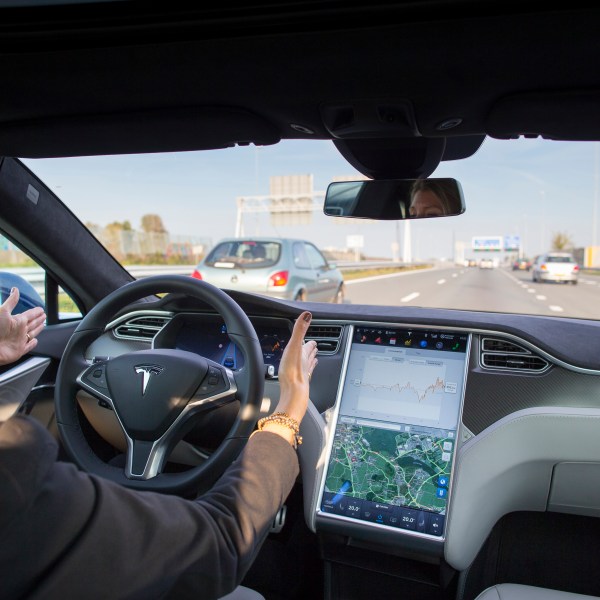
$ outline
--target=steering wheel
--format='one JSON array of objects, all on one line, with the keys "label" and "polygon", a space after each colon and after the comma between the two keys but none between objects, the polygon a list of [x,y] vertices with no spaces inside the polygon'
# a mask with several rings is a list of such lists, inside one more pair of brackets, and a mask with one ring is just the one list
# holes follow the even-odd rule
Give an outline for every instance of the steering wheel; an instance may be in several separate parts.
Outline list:
[{"label": "steering wheel", "polygon": [[[55,393],[55,405],[58,428],[66,450],[75,463],[84,470],[131,488],[169,493],[202,492],[210,488],[241,451],[255,426],[263,396],[264,378],[264,363],[260,345],[251,322],[237,303],[219,289],[205,282],[186,276],[168,275],[149,277],[126,284],[103,299],[84,317],[68,342],[57,373]],[[213,307],[225,321],[228,336],[244,354],[244,367],[235,373],[219,364],[190,352],[172,349],[154,349],[131,352],[90,365],[84,355],[91,342],[100,336],[117,312],[137,300],[163,292],[184,294],[207,303]],[[168,473],[162,471],[170,451],[189,429],[191,418],[233,400],[240,400],[240,408],[234,423],[223,441],[205,462],[184,472]],[[93,451],[82,429],[78,412],[76,394],[81,388],[113,409],[127,440],[126,467],[120,468],[105,463]]]}]

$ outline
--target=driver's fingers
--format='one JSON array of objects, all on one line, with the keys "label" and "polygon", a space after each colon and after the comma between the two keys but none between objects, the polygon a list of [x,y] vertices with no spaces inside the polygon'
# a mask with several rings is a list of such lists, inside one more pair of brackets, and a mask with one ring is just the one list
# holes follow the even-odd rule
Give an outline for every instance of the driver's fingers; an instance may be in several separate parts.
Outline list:
[{"label": "driver's fingers", "polygon": [[302,347],[303,352],[309,364],[313,362],[316,357],[318,348],[316,342],[313,340],[311,340]]},{"label": "driver's fingers", "polygon": [[38,336],[40,332],[44,329],[45,315],[40,319],[42,320],[38,319],[29,323],[27,332],[31,338]]},{"label": "driver's fingers", "polygon": [[18,288],[13,287],[7,299],[2,304],[2,308],[5,308],[10,314],[18,304],[20,294]]},{"label": "driver's fingers", "polygon": [[44,320],[46,317],[44,310],[40,307],[35,307],[25,311],[21,313],[21,316],[27,319],[30,323],[34,320],[36,320],[43,316]]},{"label": "driver's fingers", "polygon": [[298,318],[295,323],[290,341],[292,343],[301,343],[310,325],[312,318],[312,314],[308,311],[304,311]]}]

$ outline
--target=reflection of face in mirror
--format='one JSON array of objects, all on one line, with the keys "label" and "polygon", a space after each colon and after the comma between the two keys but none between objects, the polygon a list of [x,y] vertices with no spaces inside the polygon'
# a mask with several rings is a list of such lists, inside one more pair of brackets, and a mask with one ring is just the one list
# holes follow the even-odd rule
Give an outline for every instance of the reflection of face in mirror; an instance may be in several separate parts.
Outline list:
[{"label": "reflection of face in mirror", "polygon": [[377,220],[397,220],[459,215],[465,210],[460,183],[454,179],[446,178],[441,179],[370,180],[357,182],[334,182],[328,186],[324,206],[324,213],[331,216],[372,219]]},{"label": "reflection of face in mirror", "polygon": [[443,180],[432,180],[420,179],[415,181],[411,189],[409,215],[412,218],[421,218],[436,217],[460,213],[461,207],[461,201],[456,192],[456,186]]}]

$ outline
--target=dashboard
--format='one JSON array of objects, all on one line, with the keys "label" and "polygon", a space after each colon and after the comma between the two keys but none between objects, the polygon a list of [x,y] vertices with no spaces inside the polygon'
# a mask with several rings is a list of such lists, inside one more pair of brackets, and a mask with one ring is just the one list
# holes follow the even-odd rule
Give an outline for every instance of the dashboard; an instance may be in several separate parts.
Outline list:
[{"label": "dashboard", "polygon": [[[438,561],[441,556],[458,571],[470,566],[497,521],[508,512],[538,510],[600,516],[600,500],[594,491],[600,468],[591,475],[587,465],[600,463],[600,399],[600,369],[595,358],[580,345],[551,347],[566,330],[584,326],[555,319],[469,314],[469,323],[459,311],[430,311],[424,320],[422,310],[395,315],[389,307],[368,307],[369,313],[351,306],[310,305],[314,318],[306,338],[317,340],[320,361],[311,381],[311,405],[300,430],[306,442],[300,447],[304,520],[311,531],[340,536],[395,553],[405,552]],[[179,349],[198,353],[234,371],[243,367],[243,356],[231,342],[222,319],[212,311],[166,302],[157,310],[133,309],[117,318],[88,349],[87,360],[154,347]],[[263,409],[266,415],[278,401],[277,369],[299,309],[291,304],[253,297],[244,308],[255,328],[266,366]]]}]

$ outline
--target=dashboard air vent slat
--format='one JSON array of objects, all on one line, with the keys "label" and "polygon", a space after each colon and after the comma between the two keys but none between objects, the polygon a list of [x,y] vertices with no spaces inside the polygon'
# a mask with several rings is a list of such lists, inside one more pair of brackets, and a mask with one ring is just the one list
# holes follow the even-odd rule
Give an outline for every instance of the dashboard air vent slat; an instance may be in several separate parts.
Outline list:
[{"label": "dashboard air vent slat", "polygon": [[549,368],[550,364],[548,361],[514,342],[497,338],[482,338],[480,359],[481,366],[487,369],[518,372],[528,371],[531,372],[542,372]]},{"label": "dashboard air vent slat", "polygon": [[317,342],[318,354],[334,354],[338,351],[340,340],[342,333],[342,327],[333,325],[311,325],[308,330],[305,336],[306,341],[313,340]]},{"label": "dashboard air vent slat", "polygon": [[511,353],[529,353],[529,351],[515,343],[510,341],[493,338],[483,338],[482,345],[484,350],[482,351]]},{"label": "dashboard air vent slat", "polygon": [[170,317],[166,316],[159,316],[154,315],[150,316],[139,316],[129,319],[115,327],[113,331],[115,336],[120,339],[145,340],[151,341],[160,330],[170,321]]}]

